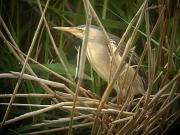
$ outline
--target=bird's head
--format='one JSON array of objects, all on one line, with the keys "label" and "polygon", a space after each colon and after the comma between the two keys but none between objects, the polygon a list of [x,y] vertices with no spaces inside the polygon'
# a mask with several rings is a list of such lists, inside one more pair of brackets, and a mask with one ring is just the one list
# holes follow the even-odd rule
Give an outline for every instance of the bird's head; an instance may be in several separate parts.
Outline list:
[{"label": "bird's head", "polygon": [[[53,27],[53,29],[59,30],[61,31],[68,32],[81,39],[83,39],[85,35],[85,27],[87,26],[83,25],[79,25],[81,26],[73,27]],[[92,25],[90,26],[89,35],[89,40],[98,40],[100,38],[105,38],[105,37],[102,31],[99,27]]]}]

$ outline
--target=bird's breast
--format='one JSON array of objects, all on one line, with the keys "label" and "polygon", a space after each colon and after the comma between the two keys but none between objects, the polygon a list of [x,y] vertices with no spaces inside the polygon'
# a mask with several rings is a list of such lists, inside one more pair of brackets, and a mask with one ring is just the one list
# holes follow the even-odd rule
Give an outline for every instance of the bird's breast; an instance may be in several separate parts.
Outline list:
[{"label": "bird's breast", "polygon": [[108,50],[107,46],[100,43],[97,43],[89,42],[87,48],[87,52],[86,54],[89,61],[93,68],[97,73],[100,77],[106,81],[108,81],[109,73],[108,69],[109,71],[110,60],[108,52]]}]

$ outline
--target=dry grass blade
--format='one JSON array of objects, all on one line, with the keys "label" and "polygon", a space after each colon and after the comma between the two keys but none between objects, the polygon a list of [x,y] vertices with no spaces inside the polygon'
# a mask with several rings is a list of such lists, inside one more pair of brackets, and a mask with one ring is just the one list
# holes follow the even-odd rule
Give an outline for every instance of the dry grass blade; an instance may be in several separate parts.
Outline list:
[{"label": "dry grass blade", "polygon": [[[143,0],[131,1],[133,7],[127,2],[119,2],[115,0],[93,1],[86,0],[80,1],[50,1],[31,0],[19,2],[10,2],[10,5],[0,1],[0,8],[2,12],[0,19],[0,24],[2,28],[0,31],[0,37],[3,42],[0,45],[0,83],[1,87],[0,96],[0,108],[5,115],[1,119],[1,128],[0,132],[4,134],[27,134],[31,135],[40,134],[66,134],[70,135],[74,134],[111,135],[115,134],[124,135],[150,135],[165,134],[176,124],[180,115],[179,104],[180,95],[179,90],[180,69],[179,48],[180,41],[178,38],[180,34],[178,30],[179,28],[180,0],[174,2],[166,0],[157,2],[153,1]],[[81,24],[86,21],[85,25],[65,28],[72,30],[70,33],[84,41],[82,42],[65,33],[56,33],[50,30],[50,26],[66,26],[70,25],[75,26]],[[108,74],[104,75],[106,79],[107,86],[101,78],[101,74],[96,73],[96,65],[100,71],[107,70]],[[133,95],[133,90],[138,91],[141,86],[141,80],[144,85],[142,95]],[[81,45],[82,48],[78,50],[78,62],[76,67],[76,45]],[[138,76],[140,79],[133,89],[134,83]],[[101,45],[106,45],[104,50],[98,50]],[[116,86],[122,91],[115,94]],[[99,61],[98,59],[101,53],[106,52]],[[96,45],[91,51],[91,45]],[[133,69],[133,76],[129,71]],[[115,35],[121,35],[121,39]],[[90,62],[86,62],[86,56]],[[98,25],[93,27],[94,22]],[[89,57],[92,53],[93,59]],[[23,21],[30,18],[30,21]],[[108,59],[108,62],[101,64]],[[77,36],[81,33],[81,38]],[[128,92],[123,96],[123,92]],[[101,18],[97,17],[101,14]]]},{"label": "dry grass blade", "polygon": [[[70,102],[63,102],[65,103],[62,102],[54,105],[51,105],[48,107],[35,111],[27,113],[24,114],[12,119],[5,121],[4,125],[14,123],[21,120],[31,117],[36,115],[41,114],[48,111],[58,108],[65,105],[71,105],[74,103]],[[3,122],[0,123],[1,125],[2,123]]]},{"label": "dry grass blade", "polygon": [[45,7],[44,11],[41,17],[38,25],[36,30],[34,34],[34,36],[31,43],[28,53],[23,66],[21,72],[20,76],[16,84],[15,88],[13,92],[13,95],[10,100],[9,104],[7,108],[2,122],[1,124],[2,128],[9,114],[9,112],[11,108],[11,106],[15,98],[15,96],[17,92],[21,82],[23,73],[24,73],[26,66],[28,62],[28,60],[34,46],[35,42],[37,38],[38,33],[42,24],[43,19],[43,15],[44,16],[49,3],[49,0],[48,0]]},{"label": "dry grass blade", "polygon": [[[31,93],[29,94],[17,94],[14,96],[19,97],[37,97],[40,98],[38,97],[44,98],[48,98],[55,97],[55,95],[51,94],[35,94]],[[2,94],[4,95],[0,95],[0,98],[8,98],[12,96],[12,94]]]},{"label": "dry grass blade", "polygon": [[[71,90],[67,88],[64,84],[52,81],[47,80],[40,78],[32,76],[27,74],[23,74],[22,77],[22,79],[32,80],[35,81],[48,85],[53,86],[51,87],[64,88],[65,89],[67,93],[71,93]],[[10,73],[6,73],[0,74],[0,78],[18,78],[20,75],[20,73],[16,72],[12,72],[12,74]]]},{"label": "dry grass blade", "polygon": [[137,31],[141,23],[145,9],[145,6],[147,2],[146,0],[143,4],[144,6],[141,12],[141,14],[137,23],[136,27],[133,32],[129,40],[128,41],[123,54],[121,63],[119,64],[117,69],[112,79],[108,85],[104,93],[99,106],[98,107],[97,114],[95,120],[95,122],[93,126],[91,134],[93,135],[96,134],[97,131],[96,126],[97,128],[98,118],[99,114],[105,102],[106,102],[109,95],[113,87],[113,86],[117,79],[118,78],[123,66],[124,66],[125,62],[124,64],[125,58],[126,58],[129,51],[132,45],[132,41],[133,42],[135,37],[137,33]]},{"label": "dry grass blade", "polygon": [[[43,18],[45,25],[46,28],[48,32],[50,38],[56,54],[57,55],[59,60],[62,64],[64,68],[67,75],[72,82],[73,79],[69,71],[62,58],[58,50],[53,37],[50,31],[50,29],[47,22],[45,17],[43,17]],[[37,1],[39,7],[40,9],[42,15],[43,13],[43,11],[41,5],[39,1]]]},{"label": "dry grass blade", "polygon": [[73,106],[71,113],[71,117],[70,115],[71,119],[69,125],[69,129],[68,134],[71,135],[72,133],[73,118],[74,116],[75,107],[78,96],[79,91],[81,83],[84,77],[84,72],[86,57],[86,52],[88,40],[90,26],[91,24],[91,18],[92,20],[91,14],[89,8],[89,1],[87,0],[85,0],[83,1],[86,15],[86,23],[85,34],[82,44],[81,52],[80,56],[79,69],[78,76],[78,80],[76,90],[75,96],[73,102],[74,103]]},{"label": "dry grass blade", "polygon": [[[32,132],[23,134],[21,135],[31,135],[44,134],[49,133],[56,132],[64,130],[68,130],[69,128],[69,126],[65,126],[67,127],[56,128],[50,129],[39,131]],[[94,123],[93,122],[90,122],[81,124],[73,125],[72,128],[80,128],[88,126],[90,126]]]}]

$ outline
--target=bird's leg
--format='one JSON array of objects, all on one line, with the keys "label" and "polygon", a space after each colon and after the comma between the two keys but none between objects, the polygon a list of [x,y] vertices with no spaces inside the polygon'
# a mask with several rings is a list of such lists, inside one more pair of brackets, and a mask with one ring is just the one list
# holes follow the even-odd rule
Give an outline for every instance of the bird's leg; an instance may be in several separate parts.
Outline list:
[{"label": "bird's leg", "polygon": [[[118,105],[122,105],[123,104],[123,101],[126,101],[124,100],[124,92],[122,86],[119,81],[116,82],[117,102]],[[119,79],[118,79],[119,80]]]}]

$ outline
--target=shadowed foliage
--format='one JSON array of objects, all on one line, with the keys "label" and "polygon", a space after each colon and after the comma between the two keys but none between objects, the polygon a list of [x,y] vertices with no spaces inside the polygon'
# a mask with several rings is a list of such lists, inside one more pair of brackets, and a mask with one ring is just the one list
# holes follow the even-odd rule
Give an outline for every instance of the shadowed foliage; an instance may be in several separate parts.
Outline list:
[{"label": "shadowed foliage", "polygon": [[[83,0],[50,0],[45,13],[45,17],[46,21],[43,20],[38,31],[38,26],[42,13],[40,9],[44,10],[47,0],[7,0],[1,0],[0,3],[0,67],[0,106],[1,133],[6,134],[68,134],[71,112],[73,107],[74,95],[77,89],[77,60],[82,41],[68,33],[58,32],[51,28],[55,26],[73,26],[84,25],[86,22],[86,15]],[[73,134],[90,134],[97,115],[99,124],[95,125],[98,129],[98,134],[143,134],[171,134],[179,124],[178,119],[180,114],[179,105],[180,87],[179,83],[180,79],[180,22],[179,16],[180,10],[180,0],[149,0],[143,13],[142,9],[143,18],[137,33],[132,42],[139,59],[134,69],[142,71],[141,75],[146,86],[146,94],[142,96],[132,97],[128,96],[124,104],[118,104],[116,94],[114,90],[108,96],[107,102],[105,102],[100,114],[96,114],[101,98],[108,85],[107,83],[100,78],[92,68],[87,60],[85,64],[84,79],[81,84],[80,90],[77,96],[76,106],[73,121]],[[120,1],[114,0],[89,0],[92,6],[98,16],[106,31],[115,35],[120,38],[122,37],[133,18],[144,2],[144,0],[124,0]],[[137,23],[137,19],[133,26],[126,36],[125,42],[127,43],[133,32]],[[12,104],[8,113],[7,105],[14,96]],[[92,15],[92,25],[98,25],[96,19]],[[28,61],[21,77],[22,69],[28,55]],[[20,81],[17,91],[13,96],[14,91]],[[4,117],[7,113],[7,118]]]}]

